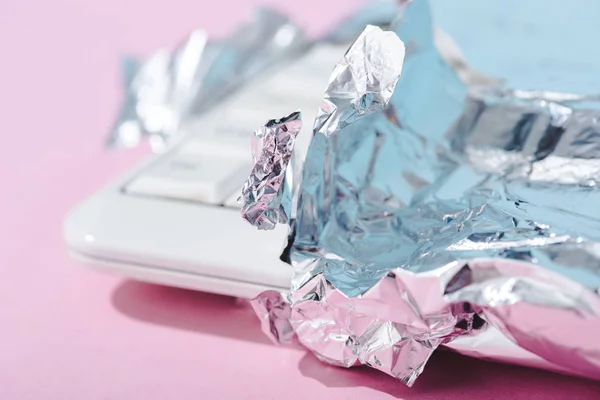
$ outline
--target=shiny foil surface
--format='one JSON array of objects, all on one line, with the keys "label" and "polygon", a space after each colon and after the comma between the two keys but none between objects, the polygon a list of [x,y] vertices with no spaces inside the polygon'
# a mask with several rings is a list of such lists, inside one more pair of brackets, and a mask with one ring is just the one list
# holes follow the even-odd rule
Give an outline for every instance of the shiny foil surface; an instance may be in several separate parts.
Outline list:
[{"label": "shiny foil surface", "polygon": [[252,137],[252,157],[254,165],[249,177],[243,187],[240,199],[242,206],[242,217],[258,229],[267,230],[273,229],[277,223],[287,223],[291,221],[294,192],[294,187],[298,185],[294,180],[293,171],[297,168],[290,164],[296,137],[302,128],[301,113],[298,111],[277,120],[271,120],[255,131]]},{"label": "shiny foil surface", "polygon": [[324,100],[316,117],[313,130],[326,136],[341,129],[359,119],[382,109],[387,105],[391,98],[402,70],[405,51],[404,45],[397,35],[392,32],[384,32],[379,27],[368,25],[344,55],[343,60],[335,66],[325,93]]},{"label": "shiny foil surface", "polygon": [[[366,115],[342,114],[329,129],[316,128],[304,165],[296,219],[291,222],[290,243],[283,258],[290,260],[294,275],[289,293],[265,292],[252,301],[254,307],[271,339],[286,341],[293,330],[298,340],[324,362],[345,367],[364,365],[386,372],[410,386],[423,370],[431,354],[441,345],[470,356],[545,368],[600,380],[600,193],[598,188],[600,144],[599,106],[591,99],[575,95],[500,88],[491,80],[479,80],[476,86],[442,57],[435,44],[427,0],[401,1],[399,17],[389,27],[407,46],[401,76],[385,109]],[[325,97],[344,89],[337,87],[334,73]],[[334,118],[337,109],[326,111],[320,119]],[[353,75],[357,87],[369,78]]]},{"label": "shiny foil surface", "polygon": [[257,11],[253,19],[240,27],[228,37],[221,42],[209,41],[204,30],[196,30],[173,51],[160,50],[142,62],[129,58],[124,62],[125,96],[118,118],[107,142],[107,147],[135,147],[147,136],[154,151],[161,151],[169,144],[179,140],[186,122],[193,120],[217,104],[229,93],[268,68],[306,49],[310,42],[302,29],[291,21],[286,15],[272,9],[262,8]]}]

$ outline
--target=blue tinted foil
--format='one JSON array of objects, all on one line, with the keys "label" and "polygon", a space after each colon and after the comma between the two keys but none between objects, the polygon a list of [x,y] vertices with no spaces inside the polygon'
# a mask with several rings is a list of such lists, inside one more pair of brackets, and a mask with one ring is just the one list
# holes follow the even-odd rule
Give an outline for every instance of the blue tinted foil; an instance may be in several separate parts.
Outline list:
[{"label": "blue tinted foil", "polygon": [[[306,158],[296,220],[288,252],[294,272],[290,293],[268,304],[289,304],[282,327],[293,329],[301,343],[326,362],[340,366],[369,365],[412,385],[434,350],[442,345],[473,356],[539,367],[600,379],[600,295],[600,214],[598,185],[600,176],[600,108],[591,99],[568,94],[520,91],[468,85],[437,51],[426,0],[401,3],[401,14],[390,27],[407,46],[402,73],[387,108],[353,120],[351,125],[338,124],[326,133],[316,130]],[[261,295],[254,302],[261,318],[277,318],[283,314],[270,311]],[[272,330],[276,323],[264,324]]]}]

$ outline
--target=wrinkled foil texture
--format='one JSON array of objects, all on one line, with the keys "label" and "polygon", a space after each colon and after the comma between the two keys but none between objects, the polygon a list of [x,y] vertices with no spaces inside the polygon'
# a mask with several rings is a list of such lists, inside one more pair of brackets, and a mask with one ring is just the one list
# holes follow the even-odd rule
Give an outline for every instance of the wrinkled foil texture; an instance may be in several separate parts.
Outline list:
[{"label": "wrinkled foil texture", "polygon": [[[501,90],[481,85],[474,90],[442,57],[435,46],[428,3],[424,0],[400,3],[401,13],[389,28],[407,45],[402,74],[387,107],[367,115],[348,114],[350,125],[341,116],[332,129],[320,130],[318,123],[304,165],[297,212],[286,251],[294,272],[290,293],[265,292],[251,302],[270,338],[286,342],[294,331],[298,340],[326,363],[343,366],[367,365],[391,375],[411,386],[439,345],[475,357],[538,367],[600,379],[600,218],[598,183],[600,168],[600,107],[592,100],[566,94]],[[330,84],[326,97],[340,88]]]},{"label": "wrinkled foil texture", "polygon": [[274,229],[277,223],[289,223],[292,218],[292,213],[295,183],[293,173],[298,168],[291,164],[295,140],[302,127],[301,113],[297,111],[280,119],[268,121],[264,126],[257,129],[252,137],[252,156],[254,165],[248,179],[242,189],[242,194],[239,200],[242,205],[242,217],[259,229],[266,230]]},{"label": "wrinkled foil texture", "polygon": [[142,62],[128,57],[123,64],[126,92],[118,118],[107,142],[109,148],[136,147],[144,138],[148,138],[154,151],[163,151],[166,146],[180,139],[185,131],[185,123],[194,119],[217,104],[228,94],[270,67],[305,50],[310,42],[304,31],[285,15],[273,9],[259,8],[252,20],[244,24],[222,41],[209,41],[205,30],[196,30],[173,51],[160,50]]}]

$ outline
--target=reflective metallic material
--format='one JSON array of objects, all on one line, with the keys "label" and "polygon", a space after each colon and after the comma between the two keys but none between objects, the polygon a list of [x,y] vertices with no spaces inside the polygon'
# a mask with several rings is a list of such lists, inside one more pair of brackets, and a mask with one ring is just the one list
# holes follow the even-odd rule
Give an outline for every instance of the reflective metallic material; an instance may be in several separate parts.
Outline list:
[{"label": "reflective metallic material", "polygon": [[[273,291],[254,299],[272,337],[283,336],[271,331],[277,327],[293,328],[300,342],[326,362],[346,367],[363,364],[384,371],[411,386],[436,348],[444,346],[472,356],[551,369],[600,380],[600,199],[599,178],[600,108],[592,99],[554,93],[502,90],[484,85],[470,86],[444,61],[435,47],[427,1],[403,2],[402,15],[390,26],[408,46],[402,74],[387,108],[314,136],[304,166],[297,218],[290,236],[289,255],[294,272],[290,293],[274,299]],[[289,326],[283,321],[288,314],[273,312],[281,302],[290,303]]]},{"label": "reflective metallic material", "polygon": [[243,187],[240,200],[242,204],[242,217],[259,229],[267,230],[274,229],[277,223],[288,223],[291,219],[294,185],[299,185],[294,182],[293,175],[294,167],[288,168],[292,155],[296,138],[301,129],[301,115],[298,111],[280,119],[268,121],[266,125],[256,130],[252,138],[252,154],[254,165],[249,177]]},{"label": "reflective metallic material", "polygon": [[173,52],[160,50],[143,62],[129,60],[125,63],[126,93],[119,117],[107,143],[108,147],[135,147],[143,137],[148,136],[154,150],[160,151],[169,143],[176,141],[183,134],[185,123],[209,109],[242,83],[283,59],[302,51],[308,46],[309,41],[301,28],[294,24],[284,15],[269,9],[259,9],[254,19],[241,27],[222,42],[209,42],[205,31],[196,30]]},{"label": "reflective metallic material", "polygon": [[293,330],[289,322],[291,311],[289,301],[282,296],[279,292],[271,290],[261,293],[260,297],[251,302],[251,304],[256,314],[260,317],[262,330],[266,333],[269,338],[276,343],[284,343],[290,341],[295,335]]},{"label": "reflective metallic material", "polygon": [[327,136],[351,124],[357,119],[383,109],[388,103],[394,91],[399,77],[401,73],[405,50],[402,41],[392,32],[385,32],[376,26],[368,25],[345,54],[343,60],[335,66],[328,85],[325,91],[325,97],[316,118],[313,130]]}]

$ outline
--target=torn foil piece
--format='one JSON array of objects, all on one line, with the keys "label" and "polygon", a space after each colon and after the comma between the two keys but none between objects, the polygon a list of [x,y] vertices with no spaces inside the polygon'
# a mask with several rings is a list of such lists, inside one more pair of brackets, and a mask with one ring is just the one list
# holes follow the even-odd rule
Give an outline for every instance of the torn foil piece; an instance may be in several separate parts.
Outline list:
[{"label": "torn foil piece", "polygon": [[389,101],[393,93],[402,70],[405,50],[404,45],[395,33],[382,31],[379,27],[368,25],[345,54],[342,61],[335,66],[325,93],[325,97],[314,123],[313,131],[328,135],[352,123],[358,118],[383,109]]},{"label": "torn foil piece", "polygon": [[242,189],[240,200],[242,204],[242,217],[259,229],[267,230],[274,229],[277,223],[290,223],[292,213],[294,184],[293,179],[293,173],[294,167],[290,166],[293,155],[293,151],[296,138],[301,129],[302,124],[300,111],[296,111],[289,115],[277,120],[270,120],[262,127],[256,130],[252,138],[252,155],[254,166]]},{"label": "torn foil piece", "polygon": [[[444,60],[435,47],[427,1],[416,0],[407,4],[391,27],[408,46],[401,79],[386,109],[358,118],[329,136],[316,131],[305,161],[297,215],[289,245],[289,256],[294,272],[290,293],[278,295],[290,304],[289,322],[299,341],[325,362],[342,366],[367,365],[394,376],[410,386],[420,374],[433,351],[440,345],[476,357],[533,366],[600,379],[600,347],[597,340],[600,324],[600,194],[597,183],[598,106],[580,98],[537,92],[484,90],[480,85],[474,92]],[[259,315],[276,320],[282,317],[266,306]],[[271,321],[263,327],[289,327],[284,321]],[[253,301],[260,302],[265,293]]]},{"label": "torn foil piece", "polygon": [[154,151],[161,151],[165,146],[178,140],[184,133],[186,124],[212,107],[247,80],[293,55],[303,51],[310,42],[302,29],[290,21],[285,15],[270,9],[259,9],[253,20],[241,27],[223,41],[217,42],[209,41],[204,31],[196,30],[173,52],[161,50],[142,62],[127,58],[124,67],[126,92],[119,116],[107,142],[107,147],[135,147],[147,136]]}]

